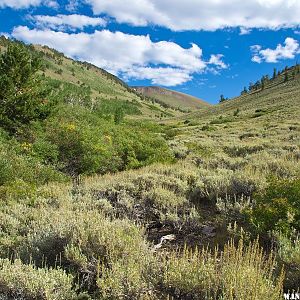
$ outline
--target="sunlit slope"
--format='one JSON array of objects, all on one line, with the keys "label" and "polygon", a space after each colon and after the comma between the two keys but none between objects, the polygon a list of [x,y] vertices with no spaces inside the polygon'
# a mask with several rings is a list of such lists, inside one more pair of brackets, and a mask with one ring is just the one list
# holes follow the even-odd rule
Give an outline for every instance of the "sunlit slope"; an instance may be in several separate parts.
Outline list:
[{"label": "sunlit slope", "polygon": [[[191,114],[189,117],[193,119],[208,119],[213,117],[222,116],[233,117],[242,116],[255,118],[264,115],[272,114],[277,112],[283,118],[296,117],[300,118],[300,75],[297,70],[298,67],[293,67],[287,71],[287,75],[282,74],[275,79],[268,82],[263,89],[259,88],[259,89],[229,100],[214,106],[209,107],[204,110],[201,110]],[[287,76],[287,80],[283,77]]]},{"label": "sunlit slope", "polygon": [[183,112],[187,111],[191,111],[203,108],[211,105],[200,99],[190,95],[160,87],[135,87],[136,90],[144,96],[153,98],[157,100],[157,102]]}]

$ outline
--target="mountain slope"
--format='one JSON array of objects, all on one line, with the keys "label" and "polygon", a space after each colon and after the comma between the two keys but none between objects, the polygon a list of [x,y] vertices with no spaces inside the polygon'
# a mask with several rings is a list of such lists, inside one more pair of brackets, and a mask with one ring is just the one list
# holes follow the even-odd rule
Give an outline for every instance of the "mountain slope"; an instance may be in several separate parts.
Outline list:
[{"label": "mountain slope", "polygon": [[300,116],[300,79],[299,66],[294,66],[279,75],[274,79],[265,82],[264,86],[250,92],[242,94],[241,96],[227,100],[215,106],[206,107],[205,109],[194,112],[188,116],[192,119],[203,120],[221,116],[232,116],[235,114],[246,117],[253,117],[273,113],[277,111],[280,114],[288,113],[288,116]]},{"label": "mountain slope", "polygon": [[[42,75],[53,80],[58,84],[68,84],[68,89],[79,90],[83,88],[87,89],[92,99],[96,104],[99,101],[110,101],[107,105],[117,106],[116,102],[121,102],[121,106],[129,102],[131,106],[135,106],[137,108],[132,110],[137,112],[130,115],[131,118],[144,118],[146,119],[170,117],[178,115],[178,113],[169,107],[164,107],[159,103],[149,99],[145,99],[138,94],[138,93],[117,77],[100,68],[97,67],[89,63],[77,61],[67,57],[64,54],[57,51],[46,46],[36,45],[30,45],[29,48],[40,56],[44,62],[45,68]],[[0,36],[0,50],[4,51],[11,41],[3,36]]]},{"label": "mountain slope", "polygon": [[136,91],[147,97],[153,98],[163,105],[171,107],[182,112],[195,110],[206,107],[211,105],[206,102],[193,96],[185,94],[180,92],[174,91],[160,87],[133,87]]},{"label": "mountain slope", "polygon": [[92,91],[92,96],[95,101],[100,100],[110,100],[129,101],[138,107],[141,112],[141,116],[144,118],[168,117],[173,116],[171,109],[162,106],[158,103],[153,103],[147,99],[143,99],[133,90],[130,87],[117,77],[89,63],[76,61],[68,58],[56,51],[47,47],[35,46],[35,48],[40,50],[44,55],[48,61],[46,73],[45,71],[46,76],[74,84],[78,86],[83,84],[90,87]]}]

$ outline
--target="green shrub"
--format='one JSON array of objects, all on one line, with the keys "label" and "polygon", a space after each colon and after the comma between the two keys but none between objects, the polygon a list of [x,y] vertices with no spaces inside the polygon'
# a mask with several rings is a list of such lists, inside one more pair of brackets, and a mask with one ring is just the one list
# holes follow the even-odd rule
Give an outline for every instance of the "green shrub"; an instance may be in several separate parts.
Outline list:
[{"label": "green shrub", "polygon": [[173,156],[164,139],[147,127],[143,128],[139,128],[130,124],[115,124],[111,121],[107,121],[98,117],[87,110],[83,108],[78,108],[76,114],[68,108],[64,107],[58,115],[48,120],[42,139],[48,142],[48,146],[54,147],[52,151],[52,156],[56,154],[55,149],[57,146],[58,154],[58,162],[63,164],[63,170],[69,174],[90,174],[97,173],[101,174],[145,166],[154,162],[172,162]]},{"label": "green shrub", "polygon": [[96,114],[102,117],[106,118],[110,116],[113,117],[120,113],[124,116],[125,115],[140,115],[142,114],[140,110],[139,109],[139,104],[138,102],[134,102],[118,100],[111,99],[109,100],[101,100],[99,101],[94,109]]},{"label": "green shrub", "polygon": [[46,161],[46,156],[52,154],[44,149],[43,155],[34,153],[34,145],[27,143],[23,143],[19,144],[15,139],[0,139],[0,166],[1,170],[0,175],[0,185],[2,192],[5,190],[11,192],[17,188],[19,182],[21,186],[25,187],[26,186],[34,188],[34,186],[38,186],[53,181],[66,181],[66,176],[59,172],[52,166],[42,162],[42,155]]},{"label": "green shrub", "polygon": [[37,192],[36,185],[31,183],[26,182],[21,179],[15,179],[17,180],[7,183],[0,187],[0,198],[13,201],[13,200],[28,199],[32,200],[36,196]]},{"label": "green shrub", "polygon": [[33,156],[37,157],[39,160],[47,164],[51,164],[56,165],[58,162],[59,153],[57,145],[53,144],[47,140],[37,139],[32,145]]},{"label": "green shrub", "polygon": [[221,116],[217,119],[215,119],[210,122],[210,124],[220,124],[229,123],[233,121],[234,120],[230,117],[225,117]]},{"label": "green shrub", "polygon": [[300,179],[282,180],[271,179],[268,187],[264,193],[256,196],[256,204],[253,210],[249,214],[252,222],[260,232],[264,232],[276,230],[285,233],[291,233],[295,228],[299,233],[300,227]]}]

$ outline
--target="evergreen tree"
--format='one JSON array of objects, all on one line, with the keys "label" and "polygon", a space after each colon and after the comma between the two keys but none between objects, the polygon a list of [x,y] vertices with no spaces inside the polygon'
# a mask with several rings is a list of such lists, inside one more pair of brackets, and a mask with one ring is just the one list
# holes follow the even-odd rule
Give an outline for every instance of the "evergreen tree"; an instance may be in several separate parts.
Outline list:
[{"label": "evergreen tree", "polygon": [[241,95],[244,95],[248,93],[248,91],[246,87],[244,87],[243,92],[242,90]]},{"label": "evergreen tree", "polygon": [[47,114],[47,109],[49,106],[45,97],[45,90],[42,90],[40,81],[37,72],[42,69],[42,65],[41,61],[38,57],[33,55],[31,51],[23,44],[12,42],[8,46],[6,51],[0,57],[0,125],[11,133],[14,133],[17,128],[22,125],[27,124],[36,119],[45,117]]},{"label": "evergreen tree", "polygon": [[265,76],[262,76],[260,84],[262,91],[265,87],[266,76],[265,78]]},{"label": "evergreen tree", "polygon": [[222,96],[221,94],[219,102],[221,103],[227,100],[225,99],[223,94]]},{"label": "evergreen tree", "polygon": [[249,84],[249,91],[251,92],[253,89],[253,83],[251,81]]},{"label": "evergreen tree", "polygon": [[284,75],[284,82],[287,82],[288,80],[288,74],[287,70],[285,70]]},{"label": "evergreen tree", "polygon": [[254,84],[254,89],[257,90],[261,87],[261,83],[259,80],[255,82],[257,83]]},{"label": "evergreen tree", "polygon": [[277,76],[277,71],[275,67],[274,69],[272,79],[274,80]]}]

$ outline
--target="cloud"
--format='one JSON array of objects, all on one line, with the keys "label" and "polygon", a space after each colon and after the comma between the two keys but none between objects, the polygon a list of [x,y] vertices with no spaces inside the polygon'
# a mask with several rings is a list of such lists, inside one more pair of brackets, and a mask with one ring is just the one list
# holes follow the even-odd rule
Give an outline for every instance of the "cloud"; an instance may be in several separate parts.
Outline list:
[{"label": "cloud", "polygon": [[80,5],[79,1],[81,0],[69,0],[68,4],[65,7],[67,11],[74,12],[78,9],[79,4]]},{"label": "cloud", "polygon": [[247,35],[251,33],[251,29],[250,28],[240,27],[240,35]]},{"label": "cloud", "polygon": [[116,75],[120,75],[124,78],[145,79],[151,80],[155,84],[170,86],[178,85],[186,82],[192,79],[194,73],[201,73],[210,68],[226,68],[226,64],[222,62],[223,55],[211,55],[210,61],[205,61],[202,56],[202,50],[197,44],[191,44],[190,48],[184,48],[173,42],[163,41],[153,42],[148,35],[132,35],[119,32],[112,32],[108,30],[95,31],[94,33],[70,33],[58,32],[47,29],[41,30],[21,26],[14,28],[12,34],[13,37],[30,43],[47,45],[60,51],[71,57],[92,63]]},{"label": "cloud", "polygon": [[64,15],[60,14],[55,16],[41,15],[36,15],[29,18],[39,27],[44,28],[48,28],[61,30],[72,29],[70,30],[79,29],[83,30],[85,26],[86,27],[91,26],[95,27],[98,26],[104,27],[107,25],[107,21],[102,18],[93,18],[83,15],[74,14],[70,15]]},{"label": "cloud", "polygon": [[58,6],[58,2],[57,4],[56,0],[1,0],[0,3],[0,8],[4,8],[7,7],[15,9],[24,9],[32,6],[36,7],[37,6],[43,5],[54,8]]},{"label": "cloud", "polygon": [[216,54],[218,55],[211,55],[209,62],[209,64],[215,65],[218,69],[225,69],[229,67],[222,61],[222,58],[225,57],[221,54]]},{"label": "cloud", "polygon": [[94,14],[106,14],[114,18],[120,23],[127,23],[136,26],[145,26],[152,24],[165,27],[175,31],[194,30],[213,30],[222,29],[230,27],[241,27],[241,33],[245,33],[252,28],[262,28],[275,29],[300,26],[300,1],[296,0],[228,0],[224,1],[220,0],[213,0],[209,1],[205,0],[135,0],[80,0],[92,6]]},{"label": "cloud", "polygon": [[130,70],[126,73],[125,78],[129,78],[141,80],[151,80],[152,84],[158,85],[169,86],[175,86],[183,84],[191,80],[192,78],[191,74],[185,70],[178,68],[166,67],[164,68],[160,67],[156,68],[150,67],[137,67],[139,68],[134,68]]},{"label": "cloud", "polygon": [[256,55],[254,55],[251,60],[256,63],[260,63],[259,64],[262,62],[262,58],[260,56]]},{"label": "cloud", "polygon": [[299,53],[300,49],[298,41],[292,38],[289,37],[285,39],[284,46],[282,44],[278,44],[276,48],[274,49],[269,49],[271,48],[264,49],[259,45],[257,45],[251,46],[251,50],[253,54],[252,61],[258,63],[260,63],[264,61],[268,63],[275,63],[282,59],[291,59],[295,58],[295,55]]}]

